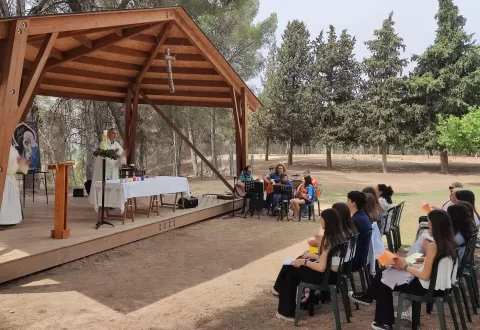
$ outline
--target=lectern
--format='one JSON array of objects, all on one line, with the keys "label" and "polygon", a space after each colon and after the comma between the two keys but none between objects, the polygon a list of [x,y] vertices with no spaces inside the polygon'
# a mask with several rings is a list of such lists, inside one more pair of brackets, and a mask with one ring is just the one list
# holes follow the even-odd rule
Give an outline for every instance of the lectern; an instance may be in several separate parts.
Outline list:
[{"label": "lectern", "polygon": [[68,167],[76,165],[74,161],[68,161],[49,165],[47,169],[55,170],[56,174],[55,185],[55,205],[54,224],[54,228],[51,232],[51,237],[55,239],[65,239],[69,237],[70,231],[67,227],[68,186]]}]

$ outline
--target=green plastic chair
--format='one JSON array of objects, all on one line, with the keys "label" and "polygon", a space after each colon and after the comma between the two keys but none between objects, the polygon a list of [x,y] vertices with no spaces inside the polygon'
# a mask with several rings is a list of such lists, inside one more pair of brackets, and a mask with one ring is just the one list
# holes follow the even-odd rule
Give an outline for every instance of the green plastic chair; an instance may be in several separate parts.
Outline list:
[{"label": "green plastic chair", "polygon": [[[304,282],[300,282],[297,291],[295,317],[294,325],[297,326],[300,318],[301,300],[303,293],[306,288],[309,288],[312,293],[318,290],[330,293],[331,299],[331,304],[333,308],[336,326],[336,330],[341,330],[341,326],[339,309],[337,295],[337,290],[339,288],[346,312],[347,323],[351,322],[350,318],[351,312],[346,305],[348,300],[347,291],[342,289],[341,278],[345,257],[352,240],[350,239],[338,245],[331,249],[328,255],[326,269],[324,273],[323,281],[320,285],[316,285]],[[337,274],[337,280],[335,284],[329,284],[329,278],[330,280],[332,259],[335,255],[340,258],[339,268]],[[310,315],[313,315],[314,307],[314,300],[312,294],[309,303],[309,309]]]},{"label": "green plastic chair", "polygon": [[454,324],[455,330],[459,330],[458,324],[451,294],[452,289],[448,289],[443,292],[443,296],[438,297],[434,295],[439,263],[447,255],[441,254],[436,257],[433,263],[430,284],[427,292],[424,296],[412,295],[414,294],[400,293],[397,308],[397,316],[395,324],[395,330],[401,330],[401,317],[404,307],[404,302],[406,298],[412,302],[412,329],[417,330],[420,322],[421,307],[421,303],[426,303],[435,304],[440,325],[440,330],[447,330],[445,317],[444,304],[445,300],[448,303]]}]

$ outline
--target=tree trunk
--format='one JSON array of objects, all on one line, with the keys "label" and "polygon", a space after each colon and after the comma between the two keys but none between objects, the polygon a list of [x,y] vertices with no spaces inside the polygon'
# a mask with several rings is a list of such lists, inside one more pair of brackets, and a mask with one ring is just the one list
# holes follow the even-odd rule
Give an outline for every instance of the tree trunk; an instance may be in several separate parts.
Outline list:
[{"label": "tree trunk", "polygon": [[[198,177],[198,161],[196,153],[190,147],[190,157],[193,170],[193,173],[194,177]],[[190,117],[187,118],[187,123],[188,137],[191,142],[195,145],[194,136]]]},{"label": "tree trunk", "polygon": [[289,147],[288,150],[288,165],[292,165],[293,163],[293,141],[291,140],[288,147]]},{"label": "tree trunk", "polygon": [[326,146],[326,155],[327,165],[327,169],[333,169],[332,160],[332,147],[330,146]]},{"label": "tree trunk", "polygon": [[449,169],[448,160],[448,152],[446,151],[442,151],[441,155],[440,153],[441,169],[441,173],[446,174],[448,174]]},{"label": "tree trunk", "polygon": [[386,141],[384,142],[383,142],[381,146],[382,162],[382,169],[383,173],[387,173],[388,172],[387,163],[387,155],[388,145]]},{"label": "tree trunk", "polygon": [[211,161],[213,165],[217,170],[218,168],[217,156],[216,151],[216,113],[215,109],[212,109],[211,120],[211,133],[210,131],[211,138],[210,142],[211,146]]},{"label": "tree trunk", "polygon": [[268,161],[269,159],[269,149],[270,139],[267,135],[265,149],[265,161]]}]

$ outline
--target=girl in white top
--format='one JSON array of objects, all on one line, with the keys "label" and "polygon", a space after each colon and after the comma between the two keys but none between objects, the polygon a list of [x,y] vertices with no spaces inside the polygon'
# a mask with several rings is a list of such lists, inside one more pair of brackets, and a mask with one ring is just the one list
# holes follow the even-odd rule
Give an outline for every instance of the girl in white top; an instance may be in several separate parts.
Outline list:
[{"label": "girl in white top", "polygon": [[[344,242],[348,239],[345,235],[339,213],[334,209],[327,209],[321,212],[320,222],[324,232],[319,249],[319,255],[307,253],[305,253],[303,257],[296,260],[289,266],[284,266],[278,277],[274,287],[275,291],[279,293],[279,300],[277,314],[277,318],[286,319],[292,322],[295,314],[297,287],[301,281],[319,285],[323,282],[324,275],[327,265],[327,258],[331,249],[339,244]],[[336,281],[337,273],[340,261],[340,258],[333,258],[332,263],[329,281]]]},{"label": "girl in white top", "polygon": [[[434,241],[428,244],[426,250],[426,256],[423,261],[423,266],[418,268],[411,265],[404,258],[396,257],[393,266],[382,272],[378,272],[368,289],[365,293],[357,293],[349,292],[350,299],[355,302],[365,305],[369,305],[376,299],[376,306],[374,322],[372,322],[372,329],[378,330],[391,329],[394,323],[393,291],[398,291],[421,296],[427,293],[430,283],[433,263],[437,255],[443,255],[447,256],[440,261],[436,279],[435,290],[442,291],[446,289],[450,289],[456,278],[457,258],[456,250],[457,246],[455,242],[451,220],[447,212],[440,210],[433,210],[428,215],[428,219]],[[390,274],[390,270],[395,270]]]},{"label": "girl in white top", "polygon": [[387,186],[384,184],[378,184],[376,187],[377,195],[379,198],[379,202],[382,208],[385,215],[382,219],[382,223],[383,231],[388,230],[389,230],[390,227],[391,217],[392,212],[388,214],[388,218],[386,218],[388,210],[393,207],[393,205],[392,196],[394,192],[391,186]]}]

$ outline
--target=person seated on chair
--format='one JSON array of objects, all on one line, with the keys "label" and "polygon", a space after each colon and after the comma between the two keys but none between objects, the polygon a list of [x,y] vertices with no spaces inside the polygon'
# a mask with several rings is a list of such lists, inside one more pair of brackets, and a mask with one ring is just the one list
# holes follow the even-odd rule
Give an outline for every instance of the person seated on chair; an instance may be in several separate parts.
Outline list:
[{"label": "person seated on chair", "polygon": [[[327,264],[327,259],[329,251],[335,246],[344,242],[348,239],[342,225],[339,213],[335,209],[331,208],[323,211],[320,217],[320,223],[325,233],[321,240],[320,246],[318,254],[313,254],[306,252],[301,258],[297,259],[290,265],[284,265],[281,270],[278,276],[272,291],[274,295],[279,296],[278,310],[276,314],[277,318],[293,321],[295,313],[297,288],[301,281],[319,285],[323,282],[323,277]],[[340,261],[340,257],[333,257],[332,262],[329,283],[336,283],[337,273]]]},{"label": "person seated on chair", "polygon": [[361,264],[363,253],[368,253],[368,249],[371,243],[371,239],[367,240],[363,239],[364,235],[368,232],[372,230],[372,225],[370,220],[367,214],[363,210],[366,204],[366,196],[363,192],[357,191],[350,191],[347,196],[347,204],[350,210],[352,216],[352,220],[359,234],[356,247],[355,255],[352,261],[352,271],[357,271],[362,266]]},{"label": "person seated on chair", "polygon": [[[315,190],[315,199],[316,201],[319,197],[319,195],[320,191],[318,189],[318,182],[314,177],[310,175],[310,171],[309,170],[305,170],[303,173],[303,177],[310,176],[312,180],[312,185],[314,186]],[[308,207],[304,206],[306,205],[301,205],[301,213],[303,217],[308,217]]]},{"label": "person seated on chair", "polygon": [[[280,183],[281,179],[280,177],[282,173],[286,173],[286,169],[284,165],[282,164],[278,164],[275,168],[274,172],[271,171],[268,175],[264,176],[264,182],[266,186],[265,187],[268,191],[267,187],[268,185],[272,186]],[[267,195],[266,200],[271,202],[267,205],[267,209],[271,207],[272,206],[273,198],[273,187],[268,194],[267,192]]]},{"label": "person seated on chair", "polygon": [[393,265],[388,267],[384,270],[378,271],[366,292],[357,292],[349,291],[349,297],[353,302],[368,306],[372,304],[373,300],[376,300],[375,316],[370,328],[381,330],[388,329],[392,329],[395,322],[394,312],[393,295],[394,291],[420,296],[425,295],[428,291],[434,260],[438,256],[442,255],[446,257],[439,262],[435,287],[435,295],[443,294],[443,290],[450,289],[456,280],[458,263],[456,250],[457,246],[455,242],[451,220],[447,212],[440,210],[432,210],[428,215],[428,222],[433,234],[434,241],[428,244],[424,264],[418,268],[414,267],[401,257],[395,257],[393,260]]},{"label": "person seated on chair", "polygon": [[254,181],[252,173],[252,167],[248,165],[243,168],[243,170],[241,174],[240,173],[239,179],[236,183],[236,189],[238,186],[237,192],[239,196],[244,197],[246,192],[245,191],[245,183]]},{"label": "person seated on chair", "polygon": [[315,190],[312,184],[311,178],[312,177],[308,176],[304,178],[304,183],[297,188],[296,198],[290,201],[290,205],[293,211],[293,215],[292,220],[295,221],[301,221],[300,209],[300,205],[312,205],[315,192]]},{"label": "person seated on chair", "polygon": [[[282,194],[274,194],[273,203],[273,208],[278,210],[280,207],[280,205],[279,204],[282,197]],[[288,177],[289,176],[285,173],[282,173],[281,176],[281,184],[285,186],[292,186],[292,184]]]}]

